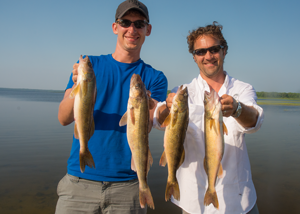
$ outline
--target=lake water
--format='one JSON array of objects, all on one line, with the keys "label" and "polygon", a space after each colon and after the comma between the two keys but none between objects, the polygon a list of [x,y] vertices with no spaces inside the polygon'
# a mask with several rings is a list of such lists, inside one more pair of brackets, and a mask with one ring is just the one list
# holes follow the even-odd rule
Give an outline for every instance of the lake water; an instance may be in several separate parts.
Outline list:
[{"label": "lake water", "polygon": [[[63,92],[57,91],[26,90],[16,89],[0,89],[0,213],[9,214],[50,214],[54,213],[57,200],[56,188],[59,181],[66,173],[67,161],[70,152],[72,141],[73,125],[62,127],[57,119],[57,114],[59,103],[63,97]],[[258,197],[257,203],[261,214],[275,213],[300,213],[300,208],[298,204],[300,200],[300,107],[280,106],[262,106],[265,111],[265,120],[263,126],[257,133],[246,136],[247,147],[251,163],[253,179]],[[164,195],[168,169],[158,166],[159,160],[163,150],[163,132],[153,129],[150,135],[150,148],[154,161],[148,176],[148,182],[153,196],[156,210],[147,209],[149,214],[180,214],[181,210],[170,202],[164,202]]]}]

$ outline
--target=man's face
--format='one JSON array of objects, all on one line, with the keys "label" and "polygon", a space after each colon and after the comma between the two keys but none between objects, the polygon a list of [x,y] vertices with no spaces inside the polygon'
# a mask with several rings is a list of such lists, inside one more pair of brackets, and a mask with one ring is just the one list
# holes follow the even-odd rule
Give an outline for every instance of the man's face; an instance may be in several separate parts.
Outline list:
[{"label": "man's face", "polygon": [[[118,35],[117,46],[117,48],[122,48],[122,49],[130,52],[131,51],[140,51],[141,48],[145,40],[145,37],[150,35],[151,31],[151,25],[149,24],[142,28],[136,28],[132,22],[131,24],[128,28],[120,26],[120,24],[114,23],[112,24],[113,32]],[[133,22],[137,20],[146,20],[143,16],[136,14],[129,14],[124,16],[120,19],[125,19],[129,20]]]},{"label": "man's face", "polygon": [[[222,49],[217,53],[212,54],[208,50],[205,55],[201,56],[194,54],[194,59],[198,66],[199,67],[201,76],[205,78],[206,77],[212,79],[219,76],[219,75],[223,75],[223,67],[224,59],[226,54],[224,49]],[[203,35],[196,40],[194,44],[194,50],[200,49],[203,48],[208,48],[213,46],[220,45],[220,41],[211,36],[207,35]]]}]

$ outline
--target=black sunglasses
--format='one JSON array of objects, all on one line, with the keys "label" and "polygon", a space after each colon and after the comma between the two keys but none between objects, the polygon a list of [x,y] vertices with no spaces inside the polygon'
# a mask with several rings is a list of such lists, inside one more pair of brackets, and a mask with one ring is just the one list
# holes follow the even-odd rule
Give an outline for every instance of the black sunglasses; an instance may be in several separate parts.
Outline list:
[{"label": "black sunglasses", "polygon": [[221,50],[219,49],[223,49],[225,47],[221,45],[215,45],[217,46],[213,46],[208,48],[197,49],[193,51],[194,56],[195,54],[199,56],[204,56],[207,52],[208,51],[212,54],[218,53]]},{"label": "black sunglasses", "polygon": [[119,25],[125,28],[127,28],[131,26],[131,23],[134,23],[134,26],[139,29],[144,28],[146,24],[147,26],[148,22],[144,20],[138,20],[133,22],[129,20],[125,19],[120,19],[116,21],[116,23],[121,24]]}]

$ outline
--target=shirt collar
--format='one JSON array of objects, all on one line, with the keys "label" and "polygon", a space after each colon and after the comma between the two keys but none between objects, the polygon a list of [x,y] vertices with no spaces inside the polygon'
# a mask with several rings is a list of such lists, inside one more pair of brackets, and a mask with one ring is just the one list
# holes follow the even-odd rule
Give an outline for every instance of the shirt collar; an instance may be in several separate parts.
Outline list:
[{"label": "shirt collar", "polygon": [[[224,82],[218,93],[220,97],[221,96],[224,94],[227,94],[228,89],[231,84],[231,79],[227,72],[225,71],[224,70],[225,78]],[[207,83],[202,77],[199,73],[197,80],[197,83],[200,89],[200,91],[210,91],[209,85]]]}]

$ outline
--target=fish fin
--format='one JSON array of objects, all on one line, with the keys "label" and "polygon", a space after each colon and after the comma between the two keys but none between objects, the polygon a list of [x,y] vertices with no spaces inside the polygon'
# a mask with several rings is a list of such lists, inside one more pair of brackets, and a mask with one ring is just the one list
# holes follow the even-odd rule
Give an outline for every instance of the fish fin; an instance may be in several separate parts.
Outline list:
[{"label": "fish fin", "polygon": [[79,139],[79,136],[77,127],[77,123],[75,121],[74,130],[74,137],[77,139]]},{"label": "fish fin", "polygon": [[177,180],[174,182],[169,182],[168,180],[165,193],[165,201],[168,201],[170,198],[172,194],[174,198],[179,201],[180,199],[180,193],[179,186]]},{"label": "fish fin", "polygon": [[144,208],[146,204],[152,209],[154,210],[155,208],[151,192],[149,186],[147,185],[148,186],[144,189],[139,188],[141,189],[139,189],[139,194],[140,204],[141,208]]},{"label": "fish fin", "polygon": [[216,124],[214,123],[216,123],[214,119],[212,118],[211,117],[209,124],[210,122],[210,129],[212,129],[213,128],[217,135],[220,133],[219,128],[220,130],[220,126],[216,126]]},{"label": "fish fin", "polygon": [[153,159],[149,148],[148,151],[148,159],[147,170],[147,174],[149,172],[150,168],[151,167],[153,163]]},{"label": "fish fin", "polygon": [[209,121],[209,125],[211,130],[214,125],[214,121],[215,123],[214,119],[210,118]]},{"label": "fish fin", "polygon": [[137,172],[136,168],[133,157],[131,159],[131,169],[136,172]]},{"label": "fish fin", "polygon": [[123,126],[127,124],[127,111],[126,111],[119,122],[119,126]]},{"label": "fish fin", "polygon": [[229,135],[228,134],[228,130],[225,124],[224,123],[223,121],[223,134]]},{"label": "fish fin", "polygon": [[171,120],[171,114],[169,114],[166,118],[161,126],[161,127],[165,127],[169,125]]},{"label": "fish fin", "polygon": [[183,150],[179,164],[180,167],[184,161],[185,157],[185,151],[183,148]]},{"label": "fish fin", "polygon": [[213,204],[215,208],[219,209],[219,205],[217,195],[215,190],[213,191],[211,191],[207,190],[205,194],[204,201],[204,205],[207,206],[212,203]]},{"label": "fish fin", "polygon": [[223,176],[223,168],[221,162],[220,164],[218,174],[218,178],[222,178]]},{"label": "fish fin", "polygon": [[165,150],[162,154],[159,164],[161,166],[165,167],[167,163],[167,161],[165,152]]},{"label": "fish fin", "polygon": [[206,159],[205,157],[203,163],[204,169],[205,171],[208,176],[207,164]]},{"label": "fish fin", "polygon": [[92,156],[89,150],[87,150],[83,153],[80,152],[80,169],[82,173],[85,171],[85,167],[86,165],[92,168],[92,167],[95,168],[95,164]]},{"label": "fish fin", "polygon": [[77,84],[72,90],[69,96],[70,99],[73,99],[80,90],[80,82],[77,83]]},{"label": "fish fin", "polygon": [[134,108],[130,108],[130,116],[132,124],[135,125],[135,121]]}]

